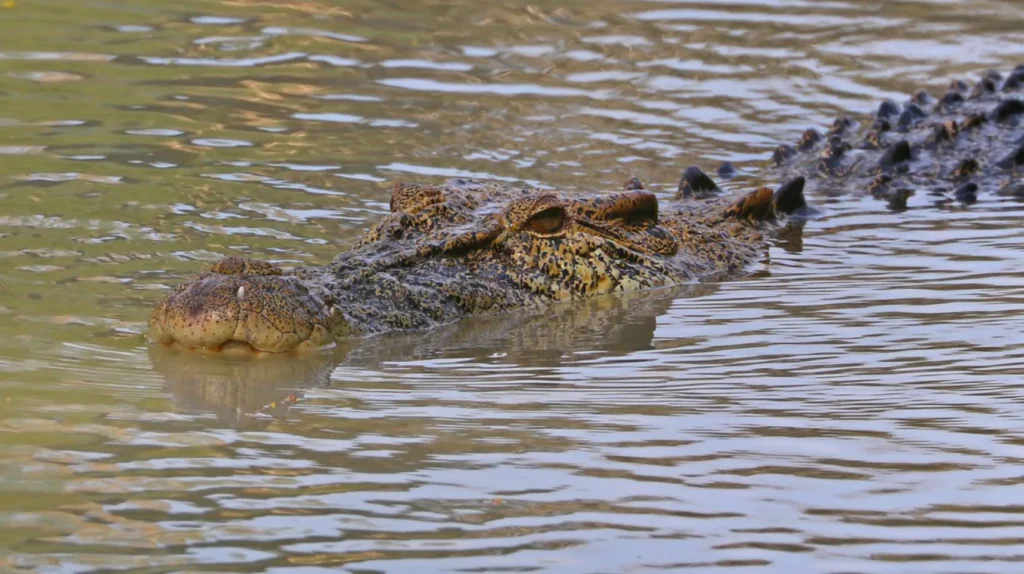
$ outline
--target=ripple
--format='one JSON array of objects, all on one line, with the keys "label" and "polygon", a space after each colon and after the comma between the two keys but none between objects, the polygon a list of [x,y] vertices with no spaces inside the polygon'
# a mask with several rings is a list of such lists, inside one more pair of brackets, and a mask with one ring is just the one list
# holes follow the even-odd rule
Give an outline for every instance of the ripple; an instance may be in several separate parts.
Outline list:
[{"label": "ripple", "polygon": [[297,113],[292,115],[294,118],[303,120],[322,121],[337,123],[360,123],[367,119],[356,115],[336,113]]},{"label": "ripple", "polygon": [[409,128],[418,127],[417,123],[406,120],[380,118],[372,119],[350,114],[334,113],[297,113],[292,115],[296,119],[335,123],[366,123],[372,127],[390,127]]},{"label": "ripple", "polygon": [[338,165],[314,165],[290,163],[271,163],[269,166],[286,168],[293,171],[308,172],[329,171],[339,169],[342,167]]},{"label": "ripple", "polygon": [[191,140],[191,143],[199,146],[219,148],[249,147],[253,145],[252,143],[247,141],[221,138],[198,138]]},{"label": "ripple", "polygon": [[375,182],[383,182],[387,179],[376,176],[370,174],[348,173],[337,173],[336,176],[348,179],[352,179],[357,180]]},{"label": "ripple", "polygon": [[207,25],[228,25],[245,23],[248,20],[245,18],[231,17],[211,15],[203,15],[189,18],[189,21],[196,24]]},{"label": "ripple", "polygon": [[112,28],[118,32],[127,33],[144,33],[153,31],[155,29],[151,26],[141,25],[117,25]]},{"label": "ripple", "polygon": [[416,78],[390,78],[377,81],[382,85],[409,90],[444,93],[487,94],[507,96],[521,96],[528,95],[558,97],[583,97],[595,99],[607,99],[613,96],[610,92],[597,90],[592,91],[568,88],[551,87],[529,84],[476,84],[445,82]]},{"label": "ripple", "polygon": [[201,66],[224,67],[254,67],[295,61],[307,58],[306,54],[298,52],[267,56],[235,59],[227,58],[199,58],[177,57],[141,57],[140,60],[149,64],[165,66]]},{"label": "ripple", "polygon": [[35,71],[21,74],[18,76],[30,81],[40,83],[63,83],[80,81],[86,79],[83,75],[65,72],[49,71]]},{"label": "ripple", "polygon": [[[740,22],[763,24],[767,23],[792,25],[794,24],[816,28],[839,27],[850,24],[849,17],[839,15],[782,13],[776,14],[760,12],[733,12],[721,10],[693,9],[662,9],[643,11],[631,14],[632,17],[642,21],[679,21],[696,22],[711,21],[719,23]],[[870,26],[875,29],[893,28],[909,24],[908,20],[885,18],[875,18],[858,15],[857,20],[858,25]]]},{"label": "ripple", "polygon": [[342,100],[364,102],[381,102],[385,99],[375,96],[364,95],[356,94],[327,94],[329,95],[319,96],[320,99],[331,101],[336,100]]},{"label": "ripple", "polygon": [[[621,571],[877,572],[1017,572],[1024,524],[1020,469],[1024,291],[1022,204],[987,195],[971,206],[943,205],[920,191],[899,214],[869,196],[832,196],[809,190],[823,213],[772,246],[744,278],[471,319],[432,331],[346,341],[312,356],[241,358],[149,347],[144,338],[149,311],[178,284],[228,255],[267,259],[289,268],[328,261],[389,210],[390,179],[427,183],[466,176],[560,190],[612,190],[635,174],[667,202],[683,167],[733,161],[743,174],[721,185],[734,194],[772,183],[760,168],[779,141],[792,141],[810,125],[826,128],[839,111],[871,113],[880,97],[903,100],[916,89],[941,90],[952,78],[1019,64],[1021,6],[985,0],[901,2],[774,0],[536,3],[321,3],[141,11],[55,0],[0,11],[19,36],[18,51],[0,51],[9,102],[0,121],[8,170],[0,206],[0,570],[65,571],[151,570],[424,572],[522,570],[568,574]],[[81,81],[39,84],[50,73]]]},{"label": "ripple", "polygon": [[514,178],[504,177],[482,172],[475,172],[456,169],[407,164],[401,163],[393,163],[377,167],[385,171],[393,171],[418,174],[418,175],[447,177],[452,178],[471,178],[488,179],[500,181],[515,182],[520,180]]},{"label": "ripple", "polygon": [[309,61],[323,63],[338,67],[354,67],[363,65],[362,61],[357,59],[328,55],[322,55],[319,54],[307,56]]},{"label": "ripple", "polygon": [[301,238],[284,231],[268,228],[261,228],[238,226],[221,226],[202,224],[195,222],[189,222],[184,226],[203,233],[218,235],[250,235],[262,237],[269,237],[280,240],[297,240]]},{"label": "ripple", "polygon": [[0,146],[0,154],[5,155],[20,155],[40,153],[47,148],[44,146]]},{"label": "ripple", "polygon": [[25,181],[56,182],[79,181],[84,181],[92,183],[111,184],[117,184],[122,182],[123,178],[119,176],[107,176],[74,172],[65,172],[63,173],[37,173],[21,176],[14,176],[14,179]]},{"label": "ripple", "polygon": [[359,36],[329,31],[311,28],[291,27],[278,27],[266,27],[261,30],[262,34],[273,36],[291,35],[330,39],[344,42],[359,43],[367,42],[366,38]]},{"label": "ripple", "polygon": [[286,209],[271,205],[255,203],[241,203],[238,208],[249,210],[264,215],[268,220],[293,223],[303,223],[313,219],[327,219],[338,218],[338,211],[334,210],[316,209],[301,210],[297,209]]},{"label": "ripple", "polygon": [[383,60],[379,65],[385,68],[413,68],[433,70],[454,71],[470,71],[474,68],[472,65],[459,62],[435,62],[420,60]]},{"label": "ripple", "polygon": [[13,60],[54,61],[83,62],[105,62],[114,60],[115,56],[106,54],[94,53],[70,52],[22,52],[0,51],[0,60],[8,59]]},{"label": "ripple", "polygon": [[316,187],[298,182],[246,173],[206,173],[200,175],[203,177],[225,181],[241,183],[250,183],[254,182],[263,183],[274,188],[292,190],[299,190],[318,195],[326,195],[341,196],[346,194],[328,189]]},{"label": "ripple", "polygon": [[620,45],[630,47],[650,46],[652,43],[649,39],[641,36],[615,35],[606,35],[604,36],[593,36],[583,37],[582,41],[593,44],[604,45]]},{"label": "ripple", "polygon": [[193,40],[193,43],[199,46],[216,45],[218,49],[227,51],[246,50],[252,50],[262,47],[265,43],[265,38],[261,36],[239,37],[241,36],[212,36]]},{"label": "ripple", "polygon": [[159,128],[148,128],[144,129],[139,129],[127,130],[124,132],[131,135],[154,136],[160,136],[171,137],[183,135],[185,132],[179,130]]}]

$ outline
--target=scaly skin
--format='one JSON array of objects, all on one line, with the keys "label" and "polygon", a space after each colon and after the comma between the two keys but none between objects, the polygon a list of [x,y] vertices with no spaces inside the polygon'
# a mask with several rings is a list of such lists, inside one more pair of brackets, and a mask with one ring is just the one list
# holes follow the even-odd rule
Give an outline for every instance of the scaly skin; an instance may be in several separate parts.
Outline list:
[{"label": "scaly skin", "polygon": [[392,213],[366,232],[357,244],[326,265],[284,270],[265,262],[230,257],[216,264],[211,271],[180,285],[150,316],[150,337],[153,341],[210,349],[241,346],[271,352],[317,348],[346,337],[434,327],[476,313],[494,313],[617,291],[629,291],[737,275],[761,256],[777,215],[804,207],[802,177],[775,192],[766,188],[737,199],[681,199],[661,211],[656,196],[632,180],[625,191],[602,195],[563,194],[458,179],[439,186],[396,185],[392,195]]},{"label": "scaly skin", "polygon": [[438,186],[397,184],[392,192],[391,213],[364,234],[357,244],[328,264],[285,270],[264,262],[229,257],[176,289],[150,316],[150,338],[155,342],[215,350],[238,347],[268,352],[315,349],[343,338],[433,327],[473,314],[501,312],[618,291],[633,291],[674,284],[739,276],[761,256],[781,216],[805,209],[803,190],[805,179],[827,194],[868,191],[901,207],[914,189],[953,194],[958,201],[972,202],[979,190],[1024,196],[1018,173],[1024,165],[1024,104],[1016,97],[1024,86],[1024,65],[1004,78],[990,71],[973,89],[956,81],[948,94],[937,101],[919,92],[902,108],[888,101],[855,137],[857,123],[841,117],[826,136],[808,129],[798,146],[780,146],[773,157],[775,174],[791,180],[774,193],[767,187],[736,199],[721,198],[716,184],[696,167],[685,170],[676,199],[663,205],[634,178],[621,193],[599,195],[565,194],[458,179]]},{"label": "scaly skin", "polygon": [[874,116],[859,123],[847,117],[839,117],[825,135],[809,128],[795,145],[781,144],[773,155],[774,172],[780,177],[806,176],[810,190],[830,195],[867,191],[897,207],[904,207],[908,196],[917,191],[954,198],[965,203],[974,202],[980,192],[1024,197],[1020,174],[1024,166],[1024,68],[1024,64],[1006,75],[988,70],[974,86],[962,81],[953,81],[945,94],[937,99],[921,90],[901,106],[891,101],[882,102]]}]

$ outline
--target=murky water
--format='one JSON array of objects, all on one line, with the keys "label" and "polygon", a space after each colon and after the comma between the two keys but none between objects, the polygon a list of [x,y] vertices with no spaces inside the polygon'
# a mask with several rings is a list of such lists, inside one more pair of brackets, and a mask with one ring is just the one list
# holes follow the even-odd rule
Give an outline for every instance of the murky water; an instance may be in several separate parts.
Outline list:
[{"label": "murky water", "polygon": [[869,112],[878,100],[1024,62],[1024,5],[1008,1],[717,1],[313,1],[201,0],[110,2],[0,0],[0,571],[507,572],[593,573],[683,571],[882,573],[1020,572],[1024,567],[1024,336],[1024,204],[988,196],[972,207],[941,206],[922,193],[900,214],[867,197],[816,197],[825,212],[796,238],[780,242],[751,277],[731,282],[593,300],[540,313],[472,320],[431,333],[362,341],[309,360],[229,361],[149,350],[141,337],[145,315],[170,286],[226,254],[245,254],[287,262],[325,261],[387,209],[387,181],[472,175],[582,189],[616,188],[631,173],[667,192],[687,164],[711,167],[727,159],[753,171],[775,145],[846,110]]}]

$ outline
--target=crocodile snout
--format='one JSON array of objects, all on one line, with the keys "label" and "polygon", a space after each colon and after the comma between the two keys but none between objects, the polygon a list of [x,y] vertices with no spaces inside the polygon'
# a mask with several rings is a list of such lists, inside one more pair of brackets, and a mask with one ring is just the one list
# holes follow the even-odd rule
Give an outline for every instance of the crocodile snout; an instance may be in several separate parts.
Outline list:
[{"label": "crocodile snout", "polygon": [[277,352],[312,350],[332,344],[336,338],[345,334],[347,325],[339,310],[308,289],[298,277],[278,274],[226,274],[216,271],[203,274],[182,285],[154,310],[149,320],[149,337],[154,342],[218,351],[226,348],[247,346],[256,351]]}]

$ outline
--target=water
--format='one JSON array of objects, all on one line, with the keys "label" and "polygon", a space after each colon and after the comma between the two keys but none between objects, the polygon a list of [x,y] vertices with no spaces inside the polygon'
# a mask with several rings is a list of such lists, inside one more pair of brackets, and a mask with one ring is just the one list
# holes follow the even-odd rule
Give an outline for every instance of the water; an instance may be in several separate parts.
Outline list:
[{"label": "water", "polygon": [[986,197],[970,208],[939,204],[920,192],[900,214],[867,197],[816,197],[825,215],[776,245],[747,279],[558,306],[542,313],[475,319],[430,333],[360,341],[308,360],[231,361],[149,350],[142,339],[146,314],[170,286],[226,254],[250,255],[290,263],[326,260],[387,209],[388,181],[472,175],[577,189],[613,189],[632,174],[667,194],[684,166],[730,160],[753,173],[775,145],[844,111],[869,112],[881,99],[1024,62],[1024,7],[1010,1],[741,1],[338,2],[0,0],[0,444],[0,572],[478,572],[646,572],[1013,573],[1023,568],[1024,350],[1019,318],[1024,310],[1024,210],[1010,199]]}]

